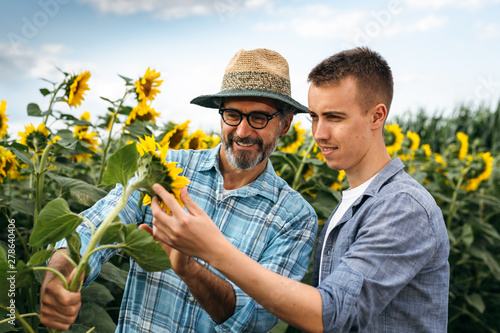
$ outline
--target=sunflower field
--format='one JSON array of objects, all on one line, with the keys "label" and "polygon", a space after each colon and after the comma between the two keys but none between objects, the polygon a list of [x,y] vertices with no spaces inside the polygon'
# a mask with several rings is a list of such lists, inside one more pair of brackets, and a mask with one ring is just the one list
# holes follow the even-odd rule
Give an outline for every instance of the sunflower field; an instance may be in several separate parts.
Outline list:
[{"label": "sunflower field", "polygon": [[[82,274],[86,268],[86,256],[79,257],[80,240],[75,228],[86,220],[78,214],[103,197],[119,182],[127,187],[123,199],[134,190],[140,189],[144,205],[150,204],[152,192],[149,186],[159,181],[177,197],[180,189],[189,182],[175,164],[164,162],[169,149],[205,149],[214,147],[221,141],[218,135],[191,128],[189,120],[179,125],[172,122],[160,123],[160,113],[153,108],[155,96],[159,94],[162,82],[160,73],[148,68],[142,77],[135,79],[124,77],[123,97],[115,101],[101,96],[109,105],[104,116],[78,111],[90,86],[91,74],[87,72],[76,74],[61,72],[61,82],[51,82],[39,91],[47,99],[47,106],[28,103],[25,130],[18,133],[9,132],[8,102],[0,97],[0,237],[0,332],[21,331],[29,332],[50,331],[39,323],[40,286],[46,269],[45,263],[52,253],[55,242],[65,238],[68,243],[68,257]],[[451,246],[450,257],[451,276],[449,296],[449,332],[497,332],[500,325],[500,232],[500,138],[497,130],[500,126],[500,104],[496,109],[459,107],[452,116],[430,115],[423,110],[417,114],[386,123],[385,134],[386,147],[393,158],[399,157],[404,161],[407,171],[431,193],[443,212]],[[169,263],[162,248],[143,230],[121,224],[114,215],[93,232],[92,241],[103,247],[119,247],[123,251],[103,266],[100,276],[87,288],[82,290],[82,309],[70,332],[114,332],[127,275],[129,257],[136,259],[144,269],[152,271],[169,268]],[[271,157],[275,171],[306,199],[318,213],[320,228],[341,198],[341,191],[348,186],[344,171],[329,170],[311,135],[309,125],[296,122]],[[271,332],[299,332],[281,322]],[[150,260],[138,258],[136,249],[147,249]],[[54,107],[59,103],[69,105],[72,112],[64,113]],[[80,289],[77,278],[67,288],[73,290]],[[303,280],[310,282],[310,271]]]}]

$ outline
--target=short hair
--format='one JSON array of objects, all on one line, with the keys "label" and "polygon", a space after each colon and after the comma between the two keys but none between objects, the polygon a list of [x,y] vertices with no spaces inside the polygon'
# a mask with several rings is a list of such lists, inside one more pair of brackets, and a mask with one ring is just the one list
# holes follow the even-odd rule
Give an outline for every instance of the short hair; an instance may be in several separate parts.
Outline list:
[{"label": "short hair", "polygon": [[309,73],[307,81],[319,87],[330,86],[335,86],[340,84],[341,80],[347,77],[352,77],[356,80],[357,94],[356,98],[362,107],[367,110],[372,107],[382,102],[389,111],[392,102],[394,85],[393,81],[392,72],[386,60],[380,54],[365,47],[358,47],[353,49],[342,51],[324,60],[320,63]]}]

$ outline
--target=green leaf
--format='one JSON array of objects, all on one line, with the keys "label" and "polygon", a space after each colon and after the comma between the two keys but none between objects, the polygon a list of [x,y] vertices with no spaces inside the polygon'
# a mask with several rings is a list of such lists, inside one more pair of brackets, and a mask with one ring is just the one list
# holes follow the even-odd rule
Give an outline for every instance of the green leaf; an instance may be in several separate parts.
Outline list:
[{"label": "green leaf", "polygon": [[461,236],[463,241],[466,246],[467,249],[469,249],[472,244],[474,240],[474,233],[471,225],[469,224],[465,224],[463,227],[462,232],[462,236]]},{"label": "green leaf", "polygon": [[35,215],[34,214],[35,201],[34,199],[14,198],[10,200],[10,206],[13,210],[31,216]]},{"label": "green leaf", "polygon": [[131,144],[123,147],[110,156],[107,168],[104,174],[102,184],[105,185],[114,185],[118,183],[123,185],[125,187],[130,179],[133,177],[137,169],[137,164],[138,154],[137,149],[135,144]]},{"label": "green leaf", "polygon": [[68,236],[66,238],[68,246],[67,250],[69,256],[74,262],[78,264],[80,261],[80,257],[81,239],[79,235],[76,231],[77,230],[73,230],[73,232]]},{"label": "green leaf", "polygon": [[34,173],[35,171],[34,165],[30,157],[26,156],[27,155],[12,147],[11,150],[16,156],[18,158],[26,164],[27,164],[30,170]]},{"label": "green leaf", "polygon": [[111,263],[109,262],[108,262],[101,266],[100,277],[108,281],[112,282],[120,288],[124,290],[126,283],[128,275],[128,271],[120,269]]},{"label": "green leaf", "polygon": [[46,249],[48,250],[42,250],[38,251],[32,255],[28,263],[28,265],[35,266],[37,266],[46,262],[51,256],[54,250],[50,249]]},{"label": "green leaf", "polygon": [[153,236],[146,231],[141,229],[135,229],[127,235],[126,243],[120,244],[120,248],[124,251],[136,261],[140,267],[149,272],[162,271],[171,268],[169,257],[163,248],[158,242],[154,240]]},{"label": "green leaf", "polygon": [[65,200],[61,198],[57,198],[46,205],[39,214],[37,222],[30,237],[29,242],[30,245],[36,247],[43,247],[56,242],[70,235],[83,220],[81,217],[71,212]]},{"label": "green leaf", "polygon": [[78,179],[75,179],[63,176],[52,173],[47,173],[48,178],[49,177],[65,190],[65,189],[69,189],[72,198],[81,204],[89,207],[106,195],[107,193],[106,191],[88,183]]},{"label": "green leaf", "polygon": [[465,295],[465,300],[466,298],[467,303],[473,307],[481,313],[483,313],[485,309],[485,305],[481,295],[477,294],[478,293],[474,293],[470,295]]},{"label": "green leaf", "polygon": [[94,281],[90,285],[90,286],[82,290],[81,296],[82,302],[91,302],[96,303],[103,306],[107,305],[110,302],[114,300],[114,298],[110,291],[104,285]]},{"label": "green leaf", "polygon": [[20,259],[17,263],[16,268],[16,288],[21,288],[30,287],[32,284],[35,278],[34,276],[34,272],[31,266],[27,265],[21,260]]},{"label": "green leaf", "polygon": [[40,117],[44,116],[43,115],[41,110],[37,103],[29,103],[27,107],[27,112],[29,116]]},{"label": "green leaf", "polygon": [[105,232],[101,238],[99,244],[106,244],[121,243],[125,242],[127,236],[131,231],[135,229],[135,223],[127,226],[120,222],[117,223],[112,223]]},{"label": "green leaf", "polygon": [[50,91],[49,90],[45,88],[41,88],[40,91],[43,96],[46,96],[50,94],[52,92]]},{"label": "green leaf", "polygon": [[116,329],[116,325],[108,313],[104,308],[97,304],[92,302],[90,303],[83,303],[83,304],[79,312],[79,315],[75,326],[81,325],[88,327],[96,327],[94,332],[109,333],[113,333]]}]

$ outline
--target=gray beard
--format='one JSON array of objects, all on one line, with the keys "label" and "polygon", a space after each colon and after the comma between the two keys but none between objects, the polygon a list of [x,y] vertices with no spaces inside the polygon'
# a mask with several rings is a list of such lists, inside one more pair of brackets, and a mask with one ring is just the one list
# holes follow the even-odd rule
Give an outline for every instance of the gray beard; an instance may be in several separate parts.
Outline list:
[{"label": "gray beard", "polygon": [[[237,137],[230,133],[227,138],[222,137],[222,143],[225,150],[227,159],[231,166],[237,169],[246,171],[250,170],[254,168],[259,164],[268,158],[276,148],[278,143],[279,137],[276,137],[275,141],[267,145],[263,145],[262,140],[258,139],[246,138]],[[239,142],[247,144],[254,143],[258,145],[258,155],[254,158],[251,157],[251,152],[239,152],[238,155],[234,154],[233,147],[233,142]]]}]

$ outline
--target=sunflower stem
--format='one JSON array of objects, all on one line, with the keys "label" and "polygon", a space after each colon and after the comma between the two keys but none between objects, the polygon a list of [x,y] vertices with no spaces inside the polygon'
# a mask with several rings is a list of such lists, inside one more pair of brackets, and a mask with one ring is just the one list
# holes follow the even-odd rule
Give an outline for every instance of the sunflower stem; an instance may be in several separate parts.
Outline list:
[{"label": "sunflower stem", "polygon": [[122,106],[127,95],[129,94],[130,90],[126,90],[124,95],[120,101],[119,105],[118,106],[114,111],[113,113],[110,121],[111,123],[109,127],[109,132],[108,136],[103,153],[101,161],[101,167],[98,179],[97,180],[97,185],[101,184],[104,173],[106,166],[106,160],[108,152],[109,152],[112,133],[113,127],[118,113]]},{"label": "sunflower stem", "polygon": [[43,123],[45,126],[49,116],[52,112],[52,107],[55,102],[55,99],[59,90],[64,86],[65,82],[65,80],[63,80],[63,81],[54,91],[52,95],[51,99],[49,103],[48,110],[46,110],[51,112],[47,112],[47,113],[44,118]]},{"label": "sunflower stem", "polygon": [[126,206],[129,197],[133,192],[141,187],[140,184],[143,180],[140,176],[139,178],[125,188],[120,199],[118,203],[104,220],[99,227],[91,237],[88,245],[76,269],[75,275],[69,286],[69,290],[75,292],[78,288],[82,288],[79,285],[80,278],[88,265],[88,261],[92,253],[95,253],[94,249],[112,222],[121,210]]}]

